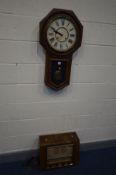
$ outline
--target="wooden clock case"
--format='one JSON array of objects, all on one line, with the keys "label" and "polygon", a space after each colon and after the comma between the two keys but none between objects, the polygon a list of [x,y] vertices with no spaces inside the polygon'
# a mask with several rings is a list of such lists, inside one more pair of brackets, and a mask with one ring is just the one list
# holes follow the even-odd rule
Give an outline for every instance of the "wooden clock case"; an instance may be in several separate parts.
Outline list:
[{"label": "wooden clock case", "polygon": [[[83,27],[79,20],[76,16],[73,11],[69,10],[59,9],[54,9],[50,11],[50,12],[40,23],[40,33],[39,31],[40,44],[42,45],[46,52],[46,57],[45,76],[45,84],[49,87],[53,89],[58,90],[63,88],[68,85],[69,85],[70,81],[70,76],[72,60],[72,56],[75,51],[81,46],[83,30]],[[55,17],[59,16],[61,17],[65,15],[69,16],[68,17],[75,27],[77,35],[76,40],[76,41],[73,47],[67,51],[62,52],[56,51],[52,48],[50,46],[47,40],[47,30],[50,23]],[[56,72],[57,67],[57,63],[59,63],[63,65],[61,68],[61,72]],[[56,65],[56,68],[55,67]]]}]

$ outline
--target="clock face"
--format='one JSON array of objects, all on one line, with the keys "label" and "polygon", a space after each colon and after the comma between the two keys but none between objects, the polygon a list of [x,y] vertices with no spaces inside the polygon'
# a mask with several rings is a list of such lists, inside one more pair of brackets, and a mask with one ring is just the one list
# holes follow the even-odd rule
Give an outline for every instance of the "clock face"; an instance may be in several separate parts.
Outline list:
[{"label": "clock face", "polygon": [[48,43],[52,49],[54,49],[56,51],[60,52],[64,52],[69,51],[72,47],[73,49],[74,43],[75,45],[77,35],[75,27],[72,21],[67,17],[63,16],[65,17],[57,17],[49,23],[48,27],[47,28],[47,39]]}]

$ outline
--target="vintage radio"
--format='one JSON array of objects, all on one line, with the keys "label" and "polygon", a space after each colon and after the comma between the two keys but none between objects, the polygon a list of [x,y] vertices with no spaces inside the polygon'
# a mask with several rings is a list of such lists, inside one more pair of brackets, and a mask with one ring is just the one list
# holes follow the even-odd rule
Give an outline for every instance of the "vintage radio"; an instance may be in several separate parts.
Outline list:
[{"label": "vintage radio", "polygon": [[75,132],[72,132],[68,133],[64,133],[58,134],[46,135],[40,136],[39,140],[40,148],[40,167],[44,170],[50,169],[67,166],[71,166],[79,163],[79,150],[80,144],[79,139],[76,133]]}]

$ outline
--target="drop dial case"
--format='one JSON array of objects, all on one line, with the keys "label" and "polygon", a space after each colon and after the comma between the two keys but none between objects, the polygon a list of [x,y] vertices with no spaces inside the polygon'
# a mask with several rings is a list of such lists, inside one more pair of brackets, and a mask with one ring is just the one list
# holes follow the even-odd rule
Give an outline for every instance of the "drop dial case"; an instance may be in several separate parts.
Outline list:
[{"label": "drop dial case", "polygon": [[44,48],[46,52],[46,56],[45,77],[45,84],[49,87],[53,89],[58,90],[63,88],[68,85],[69,85],[70,80],[70,76],[72,59],[72,55],[81,45],[83,29],[82,25],[76,16],[73,11],[60,9],[53,9],[40,23],[40,33],[39,31],[40,37],[40,43]]}]

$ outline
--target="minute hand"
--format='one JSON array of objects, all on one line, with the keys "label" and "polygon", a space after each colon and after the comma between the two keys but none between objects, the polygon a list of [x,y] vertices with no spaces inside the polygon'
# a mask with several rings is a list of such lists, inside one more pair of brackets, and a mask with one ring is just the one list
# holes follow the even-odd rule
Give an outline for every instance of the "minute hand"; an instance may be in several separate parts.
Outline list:
[{"label": "minute hand", "polygon": [[63,34],[62,34],[56,30],[52,27],[51,28],[55,33],[61,35],[59,36],[63,36]]}]

